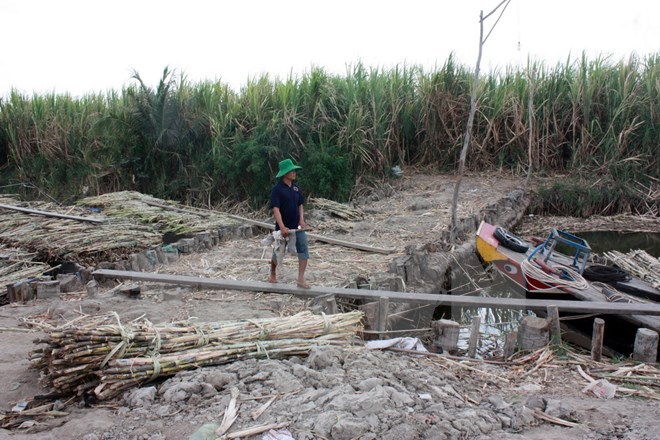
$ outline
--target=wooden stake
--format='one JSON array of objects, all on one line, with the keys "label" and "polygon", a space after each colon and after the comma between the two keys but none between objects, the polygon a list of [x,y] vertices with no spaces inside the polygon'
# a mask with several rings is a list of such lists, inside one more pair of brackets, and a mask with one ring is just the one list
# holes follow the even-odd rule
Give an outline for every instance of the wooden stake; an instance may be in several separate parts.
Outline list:
[{"label": "wooden stake", "polygon": [[435,349],[440,349],[444,352],[456,355],[457,351],[460,329],[459,323],[451,320],[442,319],[430,322],[434,333],[434,341],[432,345]]},{"label": "wooden stake", "polygon": [[526,316],[521,320],[521,324],[519,334],[519,345],[521,350],[534,350],[544,347],[548,344],[549,340],[548,325],[547,320],[532,316]]},{"label": "wooden stake", "polygon": [[470,335],[468,349],[468,357],[475,358],[476,356],[477,347],[479,343],[479,339],[480,333],[479,334],[480,324],[480,317],[475,315],[472,320]]},{"label": "wooden stake", "polygon": [[322,295],[314,298],[313,303],[320,307],[321,311],[327,315],[332,315],[337,313],[338,311],[335,294],[328,294],[326,295]]},{"label": "wooden stake", "polygon": [[518,332],[517,330],[513,330],[505,335],[504,350],[504,360],[509,359],[514,353],[516,349]]},{"label": "wooden stake", "polygon": [[382,332],[379,337],[381,339],[386,339],[386,334],[388,317],[389,307],[389,298],[384,296],[379,298],[378,319],[377,330]]},{"label": "wooden stake", "polygon": [[561,333],[559,317],[559,312],[558,307],[554,306],[547,306],[547,317],[550,331],[551,335],[551,340],[553,345],[561,345]]},{"label": "wooden stake", "polygon": [[593,325],[592,343],[591,350],[591,359],[595,361],[600,362],[602,358],[603,345],[604,331],[604,327],[605,323],[603,319],[599,318],[595,318]]},{"label": "wooden stake", "polygon": [[634,348],[633,359],[637,361],[648,363],[655,363],[657,360],[657,354],[659,337],[658,332],[645,328],[638,329],[634,344]]}]

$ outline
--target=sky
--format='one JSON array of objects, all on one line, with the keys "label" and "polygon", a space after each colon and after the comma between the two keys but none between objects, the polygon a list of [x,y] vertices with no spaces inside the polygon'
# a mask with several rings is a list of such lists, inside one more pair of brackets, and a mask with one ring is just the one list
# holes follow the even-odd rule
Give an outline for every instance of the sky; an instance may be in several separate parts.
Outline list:
[{"label": "sky", "polygon": [[[22,93],[67,93],[74,96],[118,90],[132,83],[131,76],[135,70],[149,86],[157,84],[165,67],[185,75],[189,81],[222,81],[238,91],[249,79],[267,74],[274,78],[286,79],[289,75],[302,75],[313,67],[321,67],[331,74],[345,75],[347,67],[360,62],[368,67],[388,68],[405,65],[420,65],[429,70],[443,65],[452,52],[460,63],[472,67],[476,64],[479,36],[479,13],[492,11],[502,0],[185,0],[0,0],[0,97],[8,95],[13,88]],[[644,55],[660,52],[660,0],[512,0],[484,47],[482,70],[491,71],[509,66],[525,67],[528,57],[552,65],[581,57],[583,50],[590,57],[605,55],[615,61],[626,59],[632,54]],[[486,33],[495,22],[497,13],[485,21]]]}]

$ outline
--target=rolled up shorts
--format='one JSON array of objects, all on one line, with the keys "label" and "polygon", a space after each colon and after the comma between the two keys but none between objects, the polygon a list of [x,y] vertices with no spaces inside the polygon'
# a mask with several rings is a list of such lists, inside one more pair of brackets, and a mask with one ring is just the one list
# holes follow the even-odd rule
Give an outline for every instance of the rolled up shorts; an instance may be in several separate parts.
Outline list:
[{"label": "rolled up shorts", "polygon": [[[299,260],[308,260],[310,257],[308,248],[308,244],[307,237],[305,231],[297,231],[295,241],[296,252]],[[276,261],[277,256],[274,250],[272,254],[272,259]]]}]

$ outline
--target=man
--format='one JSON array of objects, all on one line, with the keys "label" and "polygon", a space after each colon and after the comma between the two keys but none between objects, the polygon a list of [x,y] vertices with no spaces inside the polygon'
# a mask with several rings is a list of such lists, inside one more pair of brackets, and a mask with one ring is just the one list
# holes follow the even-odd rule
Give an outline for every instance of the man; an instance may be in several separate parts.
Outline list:
[{"label": "man", "polygon": [[[291,234],[295,234],[295,243],[298,260],[298,271],[297,286],[303,288],[311,288],[306,282],[304,277],[309,257],[308,245],[305,230],[306,226],[304,218],[304,198],[300,190],[294,183],[297,177],[296,170],[302,168],[294,164],[291,159],[284,159],[279,164],[279,170],[276,176],[280,181],[272,188],[270,196],[270,203],[276,222],[275,228],[281,232],[282,236],[286,238]],[[268,281],[272,283],[277,283],[276,269],[278,262],[274,251],[271,260],[271,269]]]}]

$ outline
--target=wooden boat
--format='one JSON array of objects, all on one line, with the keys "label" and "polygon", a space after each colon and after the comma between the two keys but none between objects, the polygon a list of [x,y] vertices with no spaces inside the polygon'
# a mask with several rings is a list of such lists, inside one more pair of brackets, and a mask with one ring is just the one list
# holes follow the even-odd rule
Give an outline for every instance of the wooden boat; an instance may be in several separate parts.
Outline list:
[{"label": "wooden boat", "polygon": [[[476,241],[477,251],[484,262],[492,265],[503,275],[525,291],[530,298],[576,299],[584,301],[611,302],[614,308],[617,302],[649,302],[660,297],[660,291],[646,282],[631,277],[611,283],[587,281],[583,275],[588,269],[597,266],[590,261],[591,248],[586,241],[569,233],[552,229],[547,239],[528,242],[495,225],[482,222],[477,232]],[[632,328],[645,327],[660,332],[660,317],[656,316],[637,315],[625,316],[620,315],[616,317],[633,325]],[[630,291],[645,292],[641,297],[626,293],[624,287]]]}]

